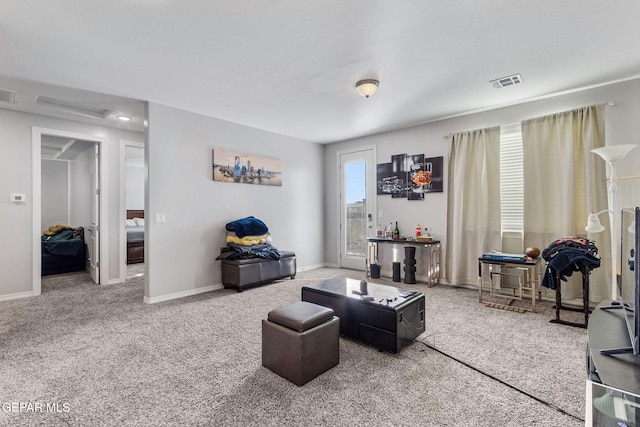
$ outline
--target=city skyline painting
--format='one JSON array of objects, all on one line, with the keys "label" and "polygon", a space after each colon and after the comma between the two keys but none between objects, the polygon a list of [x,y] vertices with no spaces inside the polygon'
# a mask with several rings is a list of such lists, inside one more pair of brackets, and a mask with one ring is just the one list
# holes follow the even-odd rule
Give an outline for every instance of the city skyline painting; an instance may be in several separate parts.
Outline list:
[{"label": "city skyline painting", "polygon": [[281,161],[276,158],[241,153],[219,149],[212,149],[212,157],[213,181],[239,183],[276,186],[282,186],[282,168]]}]

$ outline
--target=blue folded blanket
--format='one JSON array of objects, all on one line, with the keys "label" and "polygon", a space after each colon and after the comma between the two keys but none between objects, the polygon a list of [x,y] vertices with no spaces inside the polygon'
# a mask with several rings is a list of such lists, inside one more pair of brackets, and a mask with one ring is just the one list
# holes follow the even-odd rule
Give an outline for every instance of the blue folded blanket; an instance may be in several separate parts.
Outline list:
[{"label": "blue folded blanket", "polygon": [[235,232],[238,238],[242,238],[246,236],[260,236],[268,233],[268,227],[261,220],[251,216],[248,217],[244,218],[233,221],[226,224],[226,230]]}]

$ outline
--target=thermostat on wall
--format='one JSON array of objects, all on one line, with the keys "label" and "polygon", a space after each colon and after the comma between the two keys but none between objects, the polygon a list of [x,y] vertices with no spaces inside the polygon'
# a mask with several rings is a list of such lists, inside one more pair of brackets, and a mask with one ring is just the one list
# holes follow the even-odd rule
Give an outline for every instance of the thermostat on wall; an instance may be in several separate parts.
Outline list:
[{"label": "thermostat on wall", "polygon": [[26,198],[25,194],[20,194],[13,193],[10,197],[10,201],[14,203],[25,203],[26,199]]}]

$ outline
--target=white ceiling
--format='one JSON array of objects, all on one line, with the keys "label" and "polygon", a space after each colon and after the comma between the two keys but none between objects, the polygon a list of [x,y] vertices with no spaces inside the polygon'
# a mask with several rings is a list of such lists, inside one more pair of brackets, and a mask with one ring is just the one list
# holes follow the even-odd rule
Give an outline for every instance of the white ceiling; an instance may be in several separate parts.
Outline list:
[{"label": "white ceiling", "polygon": [[[396,2],[364,0],[248,0],[240,1],[204,0],[113,0],[109,1],[65,0],[49,1],[3,1],[0,10],[0,72],[1,76],[124,97],[138,115],[144,108],[134,100],[151,101],[314,142],[326,143],[387,131],[476,111],[491,109],[610,82],[640,77],[640,2],[636,0],[465,0],[405,0]],[[355,81],[365,78],[380,79],[379,92],[367,100],[355,92]],[[521,74],[524,84],[495,90],[489,81],[516,73]]]}]

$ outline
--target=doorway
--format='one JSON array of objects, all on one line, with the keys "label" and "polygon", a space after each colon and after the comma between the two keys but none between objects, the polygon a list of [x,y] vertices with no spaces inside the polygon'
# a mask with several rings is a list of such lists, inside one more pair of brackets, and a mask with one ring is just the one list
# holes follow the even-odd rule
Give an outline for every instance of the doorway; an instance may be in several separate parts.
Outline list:
[{"label": "doorway", "polygon": [[376,188],[374,170],[375,147],[366,147],[349,151],[338,152],[340,171],[340,199],[339,203],[340,209],[339,263],[340,267],[361,270],[365,270],[367,262],[367,237],[372,237],[374,220]]},{"label": "doorway", "polygon": [[[33,162],[33,273],[33,295],[40,295],[43,264],[41,239],[42,231],[53,225],[69,225],[73,227],[83,226],[84,238],[90,275],[95,284],[107,283],[106,269],[100,267],[101,263],[108,266],[106,221],[101,225],[100,218],[106,218],[106,178],[101,171],[106,170],[105,140],[91,135],[33,127],[32,132]],[[52,170],[54,175],[61,179],[62,185],[52,185],[48,178]],[[57,187],[61,187],[58,200],[51,200],[51,193]],[[43,184],[43,177],[47,179]]]},{"label": "doorway", "polygon": [[145,271],[144,252],[144,244],[145,218],[145,165],[144,144],[139,142],[125,140],[121,140],[121,146],[120,173],[121,177],[120,200],[120,218],[121,242],[120,277],[127,279],[143,276]]}]

